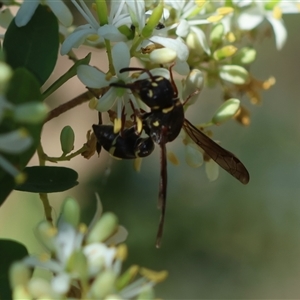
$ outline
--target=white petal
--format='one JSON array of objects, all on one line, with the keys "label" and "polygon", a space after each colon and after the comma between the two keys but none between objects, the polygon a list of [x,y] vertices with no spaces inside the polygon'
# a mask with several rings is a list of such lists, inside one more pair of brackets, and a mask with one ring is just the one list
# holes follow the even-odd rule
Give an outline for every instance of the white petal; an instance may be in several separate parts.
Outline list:
[{"label": "white petal", "polygon": [[118,229],[116,233],[104,242],[106,243],[104,244],[111,245],[116,245],[125,241],[128,235],[128,231],[122,226],[118,226]]},{"label": "white petal", "polygon": [[245,30],[250,30],[254,28],[260,24],[263,21],[264,17],[262,14],[261,10],[257,7],[252,7],[248,9],[247,9],[240,14],[237,21],[240,28],[240,29]]},{"label": "white petal", "polygon": [[126,1],[126,3],[133,25],[136,26],[139,31],[143,30],[142,29],[145,25],[145,5],[144,1],[138,0],[129,0],[131,1]]},{"label": "white petal", "polygon": [[126,41],[126,37],[113,25],[109,25],[105,24],[107,25],[101,26],[98,30],[98,35],[105,39],[109,40],[113,42],[117,42]]},{"label": "white petal", "polygon": [[96,211],[94,216],[91,222],[90,222],[87,234],[89,233],[96,223],[100,218],[103,212],[103,207],[98,193],[95,193],[96,199]]},{"label": "white petal", "polygon": [[90,244],[84,247],[83,252],[87,257],[90,263],[91,261],[91,264],[93,260],[98,258],[99,257],[103,257],[105,262],[105,266],[108,268],[111,267],[112,264],[116,253],[116,248],[110,248],[105,245],[106,244],[100,243],[92,243],[94,244]]},{"label": "white petal", "polygon": [[25,130],[18,129],[20,130],[15,130],[11,132],[7,133],[0,134],[0,150],[7,153],[13,154],[17,154],[22,152],[28,148],[32,143],[32,139],[29,135],[23,131]]},{"label": "white petal", "polygon": [[60,51],[61,55],[65,55],[66,54],[73,48],[78,48],[85,40],[89,35],[97,35],[97,31],[90,25],[89,24],[85,24],[85,25],[80,26],[69,35],[63,43]]},{"label": "white petal", "polygon": [[163,37],[158,36],[154,36],[150,38],[152,42],[160,44],[167,48],[169,48],[175,51],[177,54],[178,59],[182,61],[186,61],[188,57],[189,53],[188,47],[186,45],[182,40],[181,38],[174,39]]},{"label": "white petal", "polygon": [[210,49],[205,35],[203,31],[200,29],[194,26],[192,26],[191,29],[192,32],[194,32],[198,40],[204,51],[208,54],[210,54]]},{"label": "white petal", "polygon": [[285,43],[287,38],[287,31],[282,20],[274,19],[276,18],[267,17],[268,20],[271,24],[273,28],[275,37],[276,44],[276,48],[279,50],[281,50]]},{"label": "white petal", "polygon": [[176,30],[176,34],[181,37],[186,37],[188,34],[190,30],[190,28],[189,23],[185,20],[180,20],[180,22]]},{"label": "white petal", "polygon": [[70,287],[70,284],[71,280],[69,275],[65,273],[61,273],[53,277],[51,283],[53,290],[59,294],[66,294],[68,291]]},{"label": "white petal", "polygon": [[39,1],[37,0],[25,0],[22,4],[16,15],[15,20],[16,25],[19,27],[25,26],[29,21],[33,15],[36,9],[39,4]]},{"label": "white petal", "polygon": [[88,263],[89,275],[92,277],[100,273],[99,272],[104,268],[102,267],[111,268],[116,254],[116,248],[108,248],[105,244],[99,243],[94,243],[88,245],[84,247],[83,252],[85,255],[87,259]]},{"label": "white petal", "polygon": [[128,74],[128,72],[120,73],[118,72],[123,68],[125,68],[129,66],[130,62],[130,55],[129,50],[127,46],[124,42],[120,42],[115,45],[112,50],[112,54],[114,67],[118,78],[126,80],[125,79],[127,78]]},{"label": "white petal", "polygon": [[57,258],[62,264],[66,264],[68,259],[75,249],[76,239],[76,235],[77,233],[71,224],[68,223],[63,220],[63,217],[61,217],[58,222],[58,231],[57,235],[54,240],[55,246],[56,251],[55,252]]},{"label": "white petal", "polygon": [[113,105],[115,101],[117,96],[116,92],[116,88],[110,88],[108,92],[106,92],[98,101],[98,105],[97,103],[96,109],[101,112],[105,112],[109,110]]},{"label": "white petal", "polygon": [[52,1],[54,0],[47,0],[46,2],[58,19],[63,25],[67,27],[71,26],[73,21],[73,17],[70,11],[66,5],[65,6],[64,2],[58,0]]},{"label": "white petal", "polygon": [[100,88],[105,87],[109,85],[109,81],[105,80],[106,75],[104,73],[93,67],[88,65],[80,65],[77,69],[77,75],[81,82],[87,86],[91,88]]},{"label": "white petal", "polygon": [[291,2],[293,1],[281,1],[279,4],[279,6],[283,14],[298,13],[300,13],[299,2],[300,1]]},{"label": "white petal", "polygon": [[46,269],[51,271],[55,273],[59,273],[62,272],[62,264],[61,266],[58,262],[51,259],[43,261],[42,261],[38,258],[34,256],[29,256],[25,258],[24,258],[22,262],[28,266],[35,268],[38,267]]}]

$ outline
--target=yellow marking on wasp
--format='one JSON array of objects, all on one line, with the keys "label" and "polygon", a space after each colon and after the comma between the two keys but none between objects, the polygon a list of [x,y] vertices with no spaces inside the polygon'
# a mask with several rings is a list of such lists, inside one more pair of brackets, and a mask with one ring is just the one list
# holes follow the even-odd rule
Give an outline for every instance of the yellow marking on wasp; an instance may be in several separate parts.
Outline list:
[{"label": "yellow marking on wasp", "polygon": [[148,90],[148,94],[149,98],[153,98],[153,91],[152,90]]},{"label": "yellow marking on wasp", "polygon": [[155,81],[161,81],[165,79],[165,78],[161,76],[157,78],[156,77]]},{"label": "yellow marking on wasp", "polygon": [[111,148],[110,146],[109,153],[110,155],[111,153],[112,157],[116,149],[116,147],[112,146]]},{"label": "yellow marking on wasp", "polygon": [[160,108],[160,106],[153,106],[152,109],[155,110],[159,110]]},{"label": "yellow marking on wasp", "polygon": [[136,119],[137,125],[137,129],[138,133],[141,133],[143,129],[143,124],[141,119],[137,117],[137,121]]},{"label": "yellow marking on wasp", "polygon": [[159,85],[155,82],[153,82],[150,84],[154,87],[157,87]]},{"label": "yellow marking on wasp", "polygon": [[152,123],[153,126],[158,127],[160,125],[159,121],[156,121]]},{"label": "yellow marking on wasp", "polygon": [[173,110],[174,106],[172,106],[162,109],[162,112],[166,114]]}]

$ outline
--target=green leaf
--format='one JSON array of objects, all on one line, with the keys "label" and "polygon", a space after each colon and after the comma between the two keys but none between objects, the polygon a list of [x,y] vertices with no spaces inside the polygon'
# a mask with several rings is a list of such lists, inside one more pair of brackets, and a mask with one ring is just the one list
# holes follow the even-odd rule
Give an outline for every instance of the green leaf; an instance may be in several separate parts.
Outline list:
[{"label": "green leaf", "polygon": [[6,61],[12,68],[25,67],[35,75],[41,85],[48,79],[54,68],[57,60],[59,44],[59,32],[57,19],[50,9],[45,6],[39,5],[31,19],[26,26],[21,27],[17,27],[14,21],[11,22],[7,30],[4,38],[3,45],[7,59]]},{"label": "green leaf", "polygon": [[16,187],[15,189],[20,191],[24,191],[38,193],[48,193],[59,192],[67,190],[77,185],[78,183],[78,176],[77,172],[72,169],[64,167],[42,166],[26,167],[24,170],[27,176],[27,179],[25,183]]},{"label": "green leaf", "polygon": [[25,246],[15,241],[2,239],[0,241],[0,267],[1,265],[0,272],[0,299],[10,299],[12,298],[8,275],[9,273],[9,269],[12,263],[21,259],[28,255],[28,254],[27,250]]},{"label": "green leaf", "polygon": [[221,66],[219,70],[219,75],[222,79],[233,83],[238,85],[241,84],[246,84],[249,79],[249,75],[248,71],[244,68],[240,66],[236,65],[223,65],[225,66]]}]

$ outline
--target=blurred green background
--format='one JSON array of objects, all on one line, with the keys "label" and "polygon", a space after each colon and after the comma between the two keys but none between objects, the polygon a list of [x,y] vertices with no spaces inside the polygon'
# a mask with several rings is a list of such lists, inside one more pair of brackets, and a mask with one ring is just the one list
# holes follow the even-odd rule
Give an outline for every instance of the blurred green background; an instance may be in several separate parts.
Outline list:
[{"label": "blurred green background", "polygon": [[[167,146],[179,156],[181,162],[179,166],[168,165],[169,181],[165,230],[161,249],[157,250],[154,246],[159,217],[159,212],[156,208],[158,193],[159,165],[159,153],[158,148],[151,157],[144,159],[141,172],[134,172],[131,161],[119,161],[113,162],[110,175],[106,177],[104,170],[91,180],[91,190],[96,189],[100,194],[105,210],[114,211],[119,217],[121,222],[129,231],[128,243],[129,249],[128,265],[135,263],[156,270],[167,269],[169,273],[168,280],[156,287],[157,296],[167,299],[192,299],[209,298],[213,299],[262,298],[300,298],[300,112],[300,65],[299,14],[284,17],[289,34],[287,43],[281,52],[275,51],[274,39],[264,39],[258,47],[258,58],[251,71],[258,79],[266,79],[273,74],[277,81],[276,85],[262,95],[262,106],[252,106],[245,98],[243,103],[251,110],[251,126],[244,128],[234,121],[213,129],[214,139],[221,140],[222,146],[236,154],[248,168],[251,178],[250,183],[245,187],[222,170],[218,180],[210,183],[206,177],[204,168],[192,169],[184,163],[183,146],[180,140]],[[220,101],[221,91],[206,91],[201,96],[196,107],[187,112],[187,118],[194,123],[201,123],[209,120]],[[93,203],[94,196],[90,195]]]},{"label": "blurred green background", "polygon": [[[133,161],[114,161],[103,151],[100,160],[94,157],[88,162],[79,157],[66,164],[80,172],[80,185],[64,194],[49,195],[55,210],[54,215],[58,215],[60,203],[67,194],[78,199],[85,211],[83,218],[88,222],[94,210],[95,200],[94,191],[99,192],[105,211],[114,211],[129,232],[128,240],[129,256],[124,266],[136,264],[155,270],[169,270],[168,280],[156,286],[156,296],[166,299],[193,299],[300,298],[300,99],[300,62],[299,15],[289,15],[284,18],[289,34],[287,43],[281,52],[276,51],[274,39],[264,39],[258,46],[258,58],[251,71],[258,78],[264,80],[274,75],[278,83],[264,94],[261,106],[252,106],[246,98],[243,103],[251,112],[251,126],[243,127],[233,120],[213,129],[215,139],[221,141],[223,147],[236,154],[247,167],[251,177],[249,185],[244,186],[221,169],[218,181],[209,182],[205,174],[204,168],[192,169],[184,162],[183,145],[180,139],[168,145],[168,149],[174,151],[181,161],[179,166],[168,165],[168,188],[167,211],[164,235],[161,249],[155,249],[155,240],[159,217],[157,208],[159,169],[159,149],[143,161],[141,172],[137,174],[133,169]],[[38,253],[41,249],[34,243],[33,227],[43,216],[41,204],[36,195],[14,192],[2,207],[0,213],[0,236],[15,238],[29,244],[30,252]],[[208,121],[220,103],[221,92],[205,89],[196,105],[187,112],[187,118],[195,124]],[[82,131],[79,147],[84,141],[85,133],[97,119],[96,114],[81,106],[75,114],[74,126],[79,125]],[[52,144],[59,141],[58,130],[53,137],[47,124],[42,138]],[[61,128],[70,122],[67,114],[53,122]],[[57,104],[69,100],[56,96]]]}]

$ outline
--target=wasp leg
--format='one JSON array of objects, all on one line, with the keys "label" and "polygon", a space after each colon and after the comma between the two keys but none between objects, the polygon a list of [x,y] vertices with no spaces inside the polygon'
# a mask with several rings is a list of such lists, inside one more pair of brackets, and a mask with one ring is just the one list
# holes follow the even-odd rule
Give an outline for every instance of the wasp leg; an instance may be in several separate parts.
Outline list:
[{"label": "wasp leg", "polygon": [[158,207],[161,211],[161,213],[158,230],[157,234],[156,245],[157,248],[160,248],[161,244],[161,241],[163,233],[165,216],[166,208],[167,186],[167,167],[166,148],[166,144],[161,142],[160,146],[161,150],[160,157],[161,170],[160,171],[159,192]]}]

